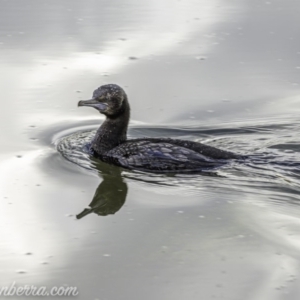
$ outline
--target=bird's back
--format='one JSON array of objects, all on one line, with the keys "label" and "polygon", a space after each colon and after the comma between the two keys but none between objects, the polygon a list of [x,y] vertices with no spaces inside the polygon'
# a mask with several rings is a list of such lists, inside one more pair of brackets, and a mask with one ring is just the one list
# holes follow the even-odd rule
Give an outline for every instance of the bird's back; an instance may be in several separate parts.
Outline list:
[{"label": "bird's back", "polygon": [[222,165],[226,163],[226,159],[233,158],[238,158],[235,154],[196,142],[172,139],[145,138],[141,139],[129,140],[107,152],[103,158],[105,161],[113,163],[126,168],[162,173],[171,172],[176,172],[185,173],[198,172],[211,169]]}]

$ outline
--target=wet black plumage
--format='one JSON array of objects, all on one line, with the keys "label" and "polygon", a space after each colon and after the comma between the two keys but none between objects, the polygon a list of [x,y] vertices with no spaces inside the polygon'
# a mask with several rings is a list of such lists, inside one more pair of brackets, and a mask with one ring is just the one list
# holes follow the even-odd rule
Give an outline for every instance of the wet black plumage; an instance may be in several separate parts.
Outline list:
[{"label": "wet black plumage", "polygon": [[176,139],[164,138],[147,138],[127,140],[127,131],[130,115],[130,109],[126,93],[122,88],[114,84],[108,84],[100,87],[94,91],[92,100],[79,101],[78,106],[90,106],[95,108],[101,113],[106,115],[106,119],[97,132],[90,146],[92,153],[105,162],[111,163],[126,168],[154,172],[170,173],[175,172],[183,173],[198,172],[216,167],[226,163],[228,159],[236,159],[241,157],[229,151],[222,150],[196,142]]}]

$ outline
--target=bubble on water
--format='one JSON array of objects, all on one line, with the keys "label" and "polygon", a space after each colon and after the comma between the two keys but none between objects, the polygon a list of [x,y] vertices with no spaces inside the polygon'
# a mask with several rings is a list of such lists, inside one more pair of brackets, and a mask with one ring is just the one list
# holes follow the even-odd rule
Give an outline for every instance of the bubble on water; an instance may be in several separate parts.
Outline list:
[{"label": "bubble on water", "polygon": [[185,212],[183,211],[177,211],[177,213],[181,214]]},{"label": "bubble on water", "polygon": [[204,215],[200,215],[199,218],[205,218],[205,216]]},{"label": "bubble on water", "polygon": [[108,254],[103,254],[104,257],[110,257],[112,255],[110,254],[106,253]]}]

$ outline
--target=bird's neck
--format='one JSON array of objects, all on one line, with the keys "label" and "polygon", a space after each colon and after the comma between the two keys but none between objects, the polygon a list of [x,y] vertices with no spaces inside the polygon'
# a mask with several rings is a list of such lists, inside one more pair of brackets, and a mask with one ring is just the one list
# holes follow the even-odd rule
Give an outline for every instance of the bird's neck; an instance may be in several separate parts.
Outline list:
[{"label": "bird's neck", "polygon": [[91,145],[92,149],[99,155],[103,155],[110,150],[121,144],[126,141],[127,137],[127,131],[130,115],[130,111],[128,103],[124,109],[124,110],[119,116],[115,117],[107,117],[106,119],[97,131]]}]

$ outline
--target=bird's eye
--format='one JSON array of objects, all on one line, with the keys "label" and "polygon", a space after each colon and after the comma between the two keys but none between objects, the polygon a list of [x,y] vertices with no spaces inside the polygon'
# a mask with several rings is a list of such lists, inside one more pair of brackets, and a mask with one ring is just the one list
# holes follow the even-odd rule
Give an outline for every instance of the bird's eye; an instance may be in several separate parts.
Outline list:
[{"label": "bird's eye", "polygon": [[105,100],[106,97],[103,95],[100,96],[96,99],[101,102],[104,100]]}]

